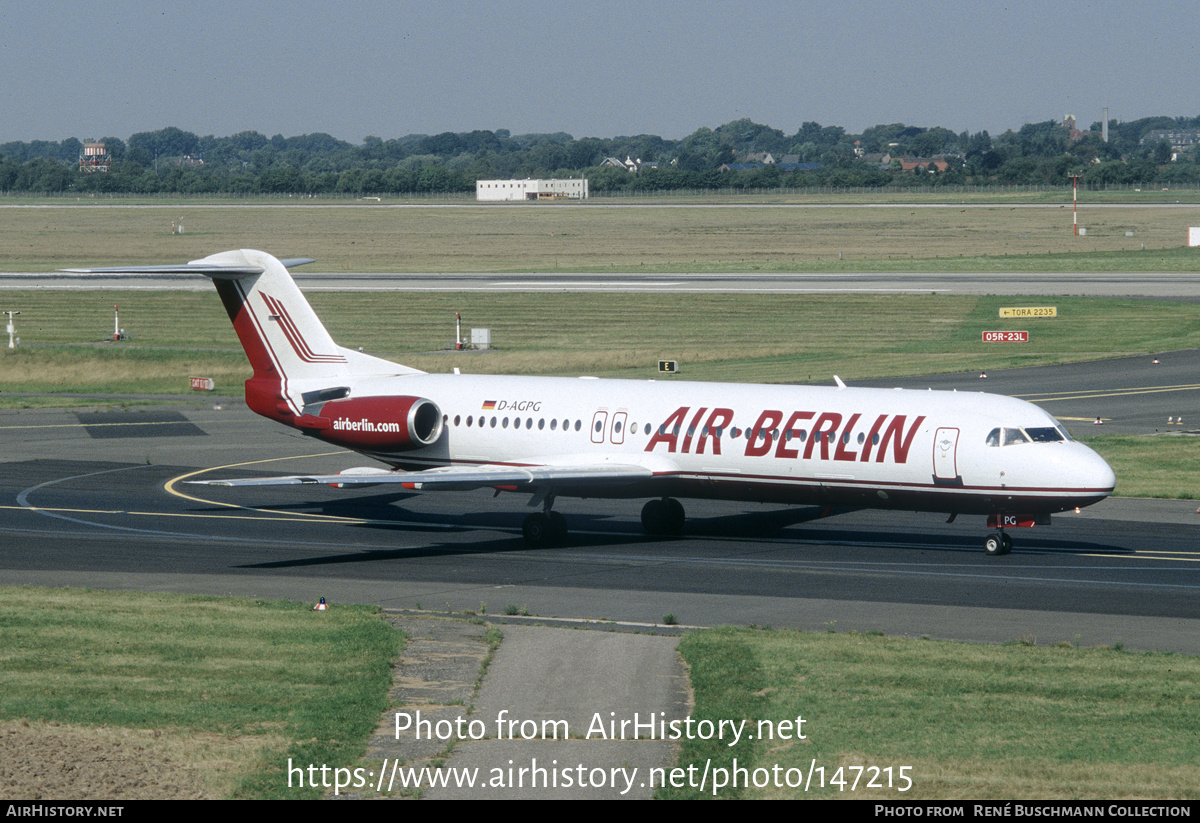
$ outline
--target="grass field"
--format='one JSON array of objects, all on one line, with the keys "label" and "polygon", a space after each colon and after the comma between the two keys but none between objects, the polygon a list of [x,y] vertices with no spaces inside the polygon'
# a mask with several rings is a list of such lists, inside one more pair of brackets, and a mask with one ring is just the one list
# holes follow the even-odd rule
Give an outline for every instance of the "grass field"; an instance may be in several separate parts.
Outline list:
[{"label": "grass field", "polygon": [[[688,634],[681,643],[696,694],[695,718],[785,721],[805,717],[807,740],[756,739],[732,749],[723,740],[685,742],[679,764],[731,768],[734,756],[750,775],[807,774],[812,764],[823,768],[824,788],[814,779],[810,791],[763,786],[721,792],[728,798],[878,798],[959,800],[1193,798],[1200,796],[1200,727],[1195,708],[1200,698],[1200,659],[1168,654],[1134,654],[1109,648],[1080,649],[1068,638],[1044,638],[1038,647],[1033,638],[992,646],[849,633],[823,634],[726,628]],[[911,778],[911,789],[901,792],[900,766]],[[669,797],[705,795],[668,792]]]},{"label": "grass field", "polygon": [[[309,299],[338,343],[433,372],[542,374],[653,378],[658,359],[679,359],[685,379],[745,382],[830,382],[835,372],[846,379],[1022,366],[1188,348],[1200,345],[1200,313],[1187,303],[1087,298],[1055,298],[1060,316],[1053,320],[997,321],[998,308],[1014,298],[932,295],[672,295],[668,301],[654,294],[312,293]],[[19,307],[20,348],[0,354],[0,391],[180,392],[186,389],[188,376],[199,373],[215,378],[222,389],[237,393],[249,370],[219,300],[210,292],[115,292],[47,290],[3,293],[8,305]],[[463,314],[464,326],[492,329],[492,352],[443,352],[453,339],[455,311]],[[1018,348],[980,343],[983,329],[1029,327],[1032,339]],[[113,304],[121,306],[121,324],[133,338],[117,345],[110,342]]]},{"label": "grass field", "polygon": [[[122,748],[130,759],[146,748],[163,793],[173,792],[177,765],[195,793],[210,797],[320,797],[320,791],[286,789],[286,760],[343,766],[354,765],[385,708],[392,663],[402,647],[401,635],[380,619],[377,608],[349,607],[318,613],[305,604],[196,596],[29,588],[2,588],[0,598],[0,721],[26,719],[71,725],[72,752],[91,752],[89,741],[104,746],[113,728],[150,730],[157,734],[131,749],[127,739]],[[7,780],[24,782],[56,798],[80,797],[80,786],[62,786],[71,773],[47,774],[43,763],[40,774],[7,773]],[[14,747],[5,754],[10,769],[24,768]],[[102,786],[96,798],[112,797],[117,786]]]},{"label": "grass field", "polygon": [[[1069,198],[1058,204],[948,205],[928,201],[914,206],[861,203],[789,207],[743,199],[659,204],[595,200],[583,204],[437,205],[333,204],[236,206],[181,202],[164,205],[133,205],[109,202],[79,205],[7,203],[0,224],[0,271],[43,271],[68,266],[180,262],[230,248],[259,248],[283,256],[315,256],[322,270],[368,272],[741,271],[1197,271],[1197,257],[1183,251],[1189,225],[1200,225],[1200,205],[1118,204],[1081,208],[1080,220],[1088,235],[1074,237]],[[170,233],[173,220],[185,224],[183,236]]]}]

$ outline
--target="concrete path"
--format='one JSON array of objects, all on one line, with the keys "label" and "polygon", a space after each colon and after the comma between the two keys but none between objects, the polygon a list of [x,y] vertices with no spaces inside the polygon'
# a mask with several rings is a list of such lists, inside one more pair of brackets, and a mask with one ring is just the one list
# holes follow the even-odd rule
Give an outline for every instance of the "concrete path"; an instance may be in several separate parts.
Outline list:
[{"label": "concrete path", "polygon": [[[379,796],[378,787],[392,785],[392,794],[430,799],[650,798],[663,773],[677,762],[674,742],[654,738],[660,724],[687,717],[690,705],[687,678],[676,650],[679,638],[537,626],[489,626],[462,620],[393,616],[392,622],[412,636],[396,671],[391,702],[397,707],[384,717],[368,751],[368,760],[376,770],[373,790],[344,796]],[[503,635],[476,693],[481,667],[492,651],[496,629]],[[400,785],[418,779],[421,787],[401,790]]]}]

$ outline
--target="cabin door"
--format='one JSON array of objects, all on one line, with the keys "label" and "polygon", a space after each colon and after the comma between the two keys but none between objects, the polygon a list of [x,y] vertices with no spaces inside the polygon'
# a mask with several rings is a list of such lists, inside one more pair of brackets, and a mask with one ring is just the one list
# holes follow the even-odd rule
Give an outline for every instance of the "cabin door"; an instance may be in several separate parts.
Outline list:
[{"label": "cabin door", "polygon": [[942,427],[937,429],[934,444],[933,462],[935,478],[939,480],[956,480],[959,476],[956,460],[957,443],[959,436],[959,428]]}]

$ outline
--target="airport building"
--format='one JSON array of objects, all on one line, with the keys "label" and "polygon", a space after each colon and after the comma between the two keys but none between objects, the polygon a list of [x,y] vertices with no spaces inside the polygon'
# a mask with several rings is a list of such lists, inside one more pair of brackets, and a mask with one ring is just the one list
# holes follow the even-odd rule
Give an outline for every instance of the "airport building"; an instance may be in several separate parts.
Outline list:
[{"label": "airport building", "polygon": [[476,184],[476,196],[478,201],[514,201],[571,199],[580,200],[588,198],[588,182],[586,178],[564,179],[485,180],[478,180]]}]

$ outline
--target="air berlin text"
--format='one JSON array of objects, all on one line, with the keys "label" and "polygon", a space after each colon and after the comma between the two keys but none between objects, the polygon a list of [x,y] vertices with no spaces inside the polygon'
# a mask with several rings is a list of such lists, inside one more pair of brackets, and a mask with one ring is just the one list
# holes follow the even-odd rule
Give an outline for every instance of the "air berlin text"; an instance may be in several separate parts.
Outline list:
[{"label": "air berlin text", "polygon": [[650,452],[661,445],[670,453],[703,455],[709,447],[714,455],[721,454],[722,436],[728,431],[729,438],[745,438],[745,456],[845,461],[906,463],[916,433],[926,418],[922,414],[909,423],[907,415],[879,414],[867,429],[854,433],[862,415],[828,412],[765,410],[761,412],[753,426],[742,432],[731,426],[735,415],[731,409],[702,407],[694,411],[686,406],[677,409],[659,426],[644,450]]}]

